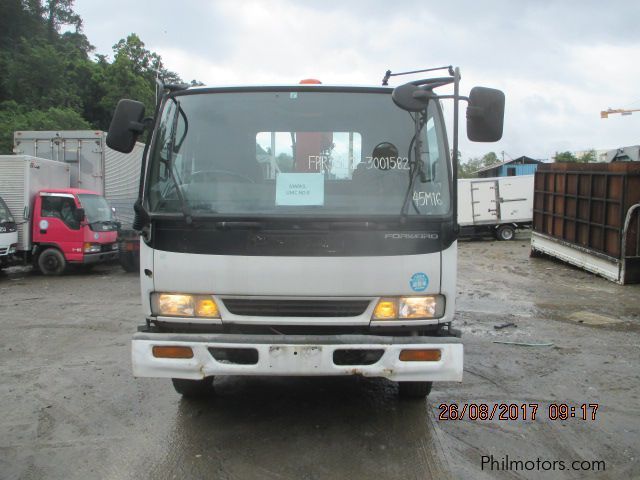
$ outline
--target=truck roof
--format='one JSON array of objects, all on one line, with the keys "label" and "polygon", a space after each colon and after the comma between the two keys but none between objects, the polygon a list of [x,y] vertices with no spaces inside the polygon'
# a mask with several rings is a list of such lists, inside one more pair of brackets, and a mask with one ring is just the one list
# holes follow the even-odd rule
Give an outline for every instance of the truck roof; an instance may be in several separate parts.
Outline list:
[{"label": "truck roof", "polygon": [[239,84],[217,85],[191,86],[181,92],[202,92],[224,90],[253,90],[257,91],[264,90],[268,91],[283,90],[295,90],[299,91],[310,90],[320,91],[324,90],[329,91],[352,91],[359,90],[363,91],[388,92],[392,92],[394,87],[390,86],[371,85],[321,84],[302,84],[298,83],[288,84],[279,84],[255,84],[237,85]]},{"label": "truck roof", "polygon": [[55,193],[70,193],[75,195],[76,194],[87,194],[100,195],[96,192],[84,189],[74,188],[61,188],[63,189],[57,188],[59,189],[44,189],[40,191],[42,192]]}]

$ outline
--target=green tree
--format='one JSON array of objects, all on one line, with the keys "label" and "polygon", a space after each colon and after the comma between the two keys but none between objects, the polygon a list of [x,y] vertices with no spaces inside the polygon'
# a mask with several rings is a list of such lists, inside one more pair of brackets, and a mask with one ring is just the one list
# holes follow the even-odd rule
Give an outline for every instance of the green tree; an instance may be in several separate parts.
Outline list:
[{"label": "green tree", "polygon": [[565,152],[556,152],[556,153],[553,158],[555,163],[575,163],[579,162],[579,160],[572,152],[568,151],[563,151]]},{"label": "green tree", "polygon": [[595,150],[594,149],[590,149],[579,157],[578,161],[582,163],[592,163],[597,162],[597,154]]},{"label": "green tree", "polygon": [[99,57],[98,61],[100,68],[98,75],[102,77],[100,81],[101,99],[96,106],[97,126],[103,129],[107,128],[118,101],[124,97],[144,102],[147,112],[153,112],[155,105],[156,77],[161,77],[166,83],[181,83],[182,81],[176,73],[170,71],[165,68],[159,55],[146,49],[143,41],[135,34],[130,34],[126,39],[122,39],[113,47],[114,53],[114,60],[112,64],[107,63],[105,57]]},{"label": "green tree", "polygon": [[74,130],[91,129],[91,125],[77,112],[73,109],[61,107],[51,107],[45,110],[26,110],[13,101],[0,103],[0,153],[5,154],[11,153],[13,149],[13,135],[14,131],[25,130]]},{"label": "green tree", "polygon": [[468,159],[466,162],[462,162],[459,158],[458,175],[459,178],[473,178],[477,177],[477,170],[501,163],[496,153],[494,152],[490,152],[480,157],[475,157]]},{"label": "green tree", "polygon": [[[0,153],[10,153],[13,131],[27,129],[43,129],[86,128],[107,129],[117,102],[122,98],[132,98],[143,102],[151,113],[155,106],[156,77],[160,77],[167,83],[183,83],[178,74],[165,68],[160,55],[147,49],[141,39],[134,33],[116,43],[112,63],[103,54],[90,58],[94,48],[82,31],[82,18],[73,11],[73,0],[0,0]],[[68,31],[61,33],[62,26],[72,26]],[[192,85],[201,84],[193,79]]]},{"label": "green tree", "polygon": [[82,19],[73,10],[73,0],[48,0],[44,8],[46,17],[47,31],[51,40],[54,40],[59,30],[62,25],[71,25],[75,26],[75,31],[80,32],[82,25]]}]

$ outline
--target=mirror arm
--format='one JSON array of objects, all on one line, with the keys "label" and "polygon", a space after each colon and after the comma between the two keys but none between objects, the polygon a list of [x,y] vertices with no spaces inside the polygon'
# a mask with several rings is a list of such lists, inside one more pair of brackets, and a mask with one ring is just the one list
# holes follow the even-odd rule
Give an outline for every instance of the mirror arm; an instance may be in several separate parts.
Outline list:
[{"label": "mirror arm", "polygon": [[145,124],[142,122],[129,121],[129,130],[134,132],[139,135],[143,132],[145,128]]},{"label": "mirror arm", "polygon": [[460,96],[459,94],[456,98],[456,95],[438,95],[437,98],[438,100],[443,99],[455,99],[457,98],[459,100],[469,102],[469,97],[465,96]]}]

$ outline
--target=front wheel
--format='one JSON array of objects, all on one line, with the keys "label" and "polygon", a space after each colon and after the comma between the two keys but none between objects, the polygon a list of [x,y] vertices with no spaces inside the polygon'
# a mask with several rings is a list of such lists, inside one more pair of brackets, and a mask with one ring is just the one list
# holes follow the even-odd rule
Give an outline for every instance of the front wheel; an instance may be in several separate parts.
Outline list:
[{"label": "front wheel", "polygon": [[400,397],[405,398],[414,398],[412,399],[424,398],[428,396],[431,390],[432,386],[432,382],[421,382],[414,381],[410,382],[399,382],[398,386],[399,392]]},{"label": "front wheel", "polygon": [[176,392],[187,398],[202,398],[211,395],[213,392],[213,381],[214,377],[206,377],[201,380],[196,380],[172,378],[172,382]]},{"label": "front wheel", "polygon": [[498,240],[506,241],[513,240],[515,236],[515,230],[513,226],[509,225],[503,225],[498,228],[496,232],[496,236]]},{"label": "front wheel", "polygon": [[45,275],[61,275],[64,271],[66,267],[66,261],[63,254],[58,250],[54,248],[48,248],[39,255],[37,263],[40,271]]}]

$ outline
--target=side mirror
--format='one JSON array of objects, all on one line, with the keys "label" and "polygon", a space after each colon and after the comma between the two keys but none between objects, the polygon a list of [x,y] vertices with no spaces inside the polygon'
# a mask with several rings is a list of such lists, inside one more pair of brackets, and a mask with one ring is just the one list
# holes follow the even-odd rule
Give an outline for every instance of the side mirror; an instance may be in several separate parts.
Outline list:
[{"label": "side mirror", "polygon": [[143,122],[145,110],[144,104],[135,100],[122,99],[118,103],[110,125],[106,141],[107,146],[112,149],[124,153],[130,153],[132,150],[139,135],[143,132],[145,127]]},{"label": "side mirror", "polygon": [[85,209],[83,208],[78,208],[73,211],[73,215],[74,219],[78,222],[82,222],[85,218]]},{"label": "side mirror", "polygon": [[501,90],[482,87],[474,87],[470,92],[467,110],[467,135],[469,140],[479,142],[494,142],[502,139],[503,129],[504,117],[505,95]]}]

